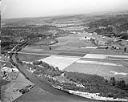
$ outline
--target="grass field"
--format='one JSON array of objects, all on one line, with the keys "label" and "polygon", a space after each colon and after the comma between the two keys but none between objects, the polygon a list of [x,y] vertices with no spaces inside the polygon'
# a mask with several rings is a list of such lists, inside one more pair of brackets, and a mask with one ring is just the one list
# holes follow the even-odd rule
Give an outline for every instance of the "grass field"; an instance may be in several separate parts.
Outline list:
[{"label": "grass field", "polygon": [[84,56],[84,57],[77,61],[72,64],[65,69],[63,70],[70,71],[83,73],[90,74],[96,74],[102,76],[104,76],[106,78],[115,77],[119,79],[124,79],[128,84],[128,66],[126,58],[127,60],[127,56],[124,56],[120,57],[121,59],[114,57],[114,59],[110,59],[112,58],[110,57],[111,58],[107,57],[109,55],[102,55],[88,54]]},{"label": "grass field", "polygon": [[[75,51],[79,53],[81,52],[83,53],[98,54],[114,54],[119,55],[117,54],[124,55],[124,53],[123,52],[118,50],[104,49],[98,49],[96,48],[97,46],[93,44],[90,40],[86,40],[85,37],[86,36],[90,35],[88,36],[90,36],[91,33],[83,32],[85,33],[77,34],[69,34],[68,36],[60,37],[57,38],[58,42],[58,43],[51,45],[50,46],[51,46],[51,50],[49,50],[49,46],[44,45],[34,45],[28,46],[21,51],[26,52],[32,53],[31,52],[39,53],[43,53],[45,51],[50,51],[51,53],[55,51],[58,51],[59,49],[60,53],[63,51],[71,51],[69,52]],[[93,37],[93,33],[91,36]],[[127,52],[126,55],[128,55]],[[97,39],[97,34],[96,37]],[[110,39],[109,37],[108,39]]]},{"label": "grass field", "polygon": [[31,61],[29,62],[33,61],[40,60],[38,59],[49,57],[46,55],[36,55],[24,54],[19,54],[19,58],[23,61]]},{"label": "grass field", "polygon": [[61,70],[65,69],[65,68],[73,63],[79,59],[81,57],[77,57],[63,56],[58,56],[52,55],[52,56],[42,59],[41,60],[55,67],[57,67]]}]

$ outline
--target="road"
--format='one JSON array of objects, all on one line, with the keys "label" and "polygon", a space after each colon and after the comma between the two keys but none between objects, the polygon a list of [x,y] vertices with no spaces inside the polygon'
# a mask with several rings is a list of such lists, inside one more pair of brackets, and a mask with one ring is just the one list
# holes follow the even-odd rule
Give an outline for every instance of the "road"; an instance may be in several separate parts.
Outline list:
[{"label": "road", "polygon": [[90,52],[75,51],[59,50],[53,50],[51,51],[47,50],[43,50],[45,51],[37,52],[33,52],[21,51],[17,53],[21,54],[25,54],[38,55],[49,55],[47,56],[52,55],[62,55],[75,56],[83,56],[88,53]]}]

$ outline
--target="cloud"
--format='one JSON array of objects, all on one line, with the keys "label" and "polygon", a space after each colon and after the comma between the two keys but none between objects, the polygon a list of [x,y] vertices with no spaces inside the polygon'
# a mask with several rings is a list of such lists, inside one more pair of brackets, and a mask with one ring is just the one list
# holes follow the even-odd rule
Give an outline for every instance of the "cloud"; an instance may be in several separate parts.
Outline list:
[{"label": "cloud", "polygon": [[53,15],[70,14],[88,13],[93,12],[99,12],[103,11],[118,10],[116,11],[121,10],[128,9],[128,0],[4,0],[2,1],[3,5],[7,5],[6,9],[3,16],[8,18],[9,17],[23,17],[28,16],[32,17],[37,16],[48,16]]}]

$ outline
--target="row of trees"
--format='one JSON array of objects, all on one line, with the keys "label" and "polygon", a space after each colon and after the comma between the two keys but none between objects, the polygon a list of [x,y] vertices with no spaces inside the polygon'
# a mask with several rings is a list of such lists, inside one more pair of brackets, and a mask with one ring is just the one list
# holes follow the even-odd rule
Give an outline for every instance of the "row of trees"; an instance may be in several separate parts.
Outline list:
[{"label": "row of trees", "polygon": [[127,83],[123,80],[119,80],[119,81],[114,78],[116,77],[111,77],[109,82],[111,85],[124,90],[128,90],[128,84],[125,84]]},{"label": "row of trees", "polygon": [[[51,66],[48,64],[44,62],[40,61],[34,61],[33,64],[33,69],[35,69],[35,72],[34,73],[38,75],[40,74],[49,75],[52,77],[61,75],[63,72],[58,69],[57,67],[55,68],[52,66]],[[39,65],[42,67],[37,66]]]},{"label": "row of trees", "polygon": [[[101,96],[109,97],[120,98],[128,97],[128,86],[125,82],[124,80],[118,81],[115,80],[115,78],[111,78],[110,80],[107,80],[100,76],[96,75],[85,74],[81,73],[73,72],[65,72],[65,77],[70,80],[78,83],[82,84],[85,88],[81,90],[85,90],[86,92],[99,93],[100,93]],[[77,89],[78,91],[78,88]]]},{"label": "row of trees", "polygon": [[128,39],[128,32],[127,34],[128,26],[128,15],[121,15],[123,16],[118,15],[113,17],[109,17],[102,19],[96,20],[89,23],[88,24],[88,25],[90,28],[91,29],[99,34],[103,35],[106,34],[106,36],[114,36],[119,37],[123,39]]}]

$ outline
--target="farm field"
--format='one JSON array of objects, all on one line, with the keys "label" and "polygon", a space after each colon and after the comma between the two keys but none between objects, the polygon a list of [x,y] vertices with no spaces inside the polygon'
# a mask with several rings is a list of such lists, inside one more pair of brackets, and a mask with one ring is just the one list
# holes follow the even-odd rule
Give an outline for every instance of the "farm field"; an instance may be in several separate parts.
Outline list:
[{"label": "farm field", "polygon": [[128,81],[128,70],[127,66],[128,66],[127,62],[128,60],[128,56],[122,55],[111,55],[95,54],[88,54],[84,56],[83,57],[79,56],[80,57],[76,56],[54,55],[41,59],[39,59],[55,67],[57,67],[61,70],[71,71],[83,73],[90,74],[95,74],[100,75],[106,77],[106,78],[111,77],[113,76],[118,78],[122,78],[126,80],[127,83]]},{"label": "farm field", "polygon": [[63,70],[67,71],[83,73],[88,74],[96,74],[104,77],[108,79],[111,77],[116,77],[118,79],[124,79],[128,84],[128,63],[127,65],[128,60],[128,56],[124,55],[111,55],[95,54],[87,54],[82,57],[83,56],[71,56],[67,55],[63,54],[65,55],[53,55],[43,58],[40,57],[40,59],[38,58],[40,60],[45,62],[52,66],[57,67],[61,70]]},{"label": "farm field", "polygon": [[[108,49],[99,49],[95,48],[98,47],[92,43],[84,38],[86,36],[90,36],[91,34],[86,32],[84,33],[78,34],[72,35],[72,34],[67,36],[61,37],[58,38],[58,43],[51,45],[52,50],[49,50],[45,47],[39,48],[41,47],[29,47],[29,46],[22,50],[24,51],[21,52],[33,53],[43,55],[47,54],[49,55],[45,57],[41,57],[37,58],[40,59],[45,62],[55,67],[57,67],[61,70],[63,70],[77,72],[89,74],[95,74],[103,76],[108,79],[111,77],[115,77],[118,79],[124,79],[128,84],[128,54],[122,53],[121,51]],[[33,49],[35,50],[32,50]]]},{"label": "farm field", "polygon": [[[85,39],[85,37],[89,37],[87,36],[94,38],[99,39],[97,40],[101,40],[104,38],[102,38],[98,35],[93,36],[94,34],[86,32],[82,33],[70,34],[68,35],[63,37],[59,37],[57,38],[58,42],[58,43],[51,45],[47,46],[45,45],[34,45],[28,46],[23,49],[22,48],[22,52],[34,53],[43,54],[45,53],[56,54],[67,52],[70,52],[70,54],[74,52],[78,53],[79,54],[83,53],[86,54],[90,54],[88,53],[95,54],[106,54],[111,55],[111,54],[115,55],[113,54],[119,55],[117,54],[122,55],[128,55],[128,54],[123,52],[119,50],[105,49],[98,49],[98,47],[91,41],[87,39]],[[106,39],[110,40],[111,39],[106,37]],[[51,50],[49,50],[49,46],[51,47]],[[113,40],[112,38],[111,40]]]},{"label": "farm field", "polygon": [[[28,18],[6,19],[2,21],[2,32],[3,34],[1,38],[1,49],[0,62],[1,73],[0,77],[9,82],[8,84],[2,86],[4,93],[5,97],[4,98],[5,102],[66,102],[100,102],[99,100],[103,100],[101,102],[111,100],[111,102],[116,101],[122,100],[127,102],[128,98],[128,36],[127,26],[128,16],[126,11],[126,14],[121,13],[97,15],[78,15],[64,16],[46,17]],[[14,67],[18,72],[18,76],[16,80],[11,80],[10,75],[14,76],[15,71]],[[10,80],[8,81],[8,77]]]}]

